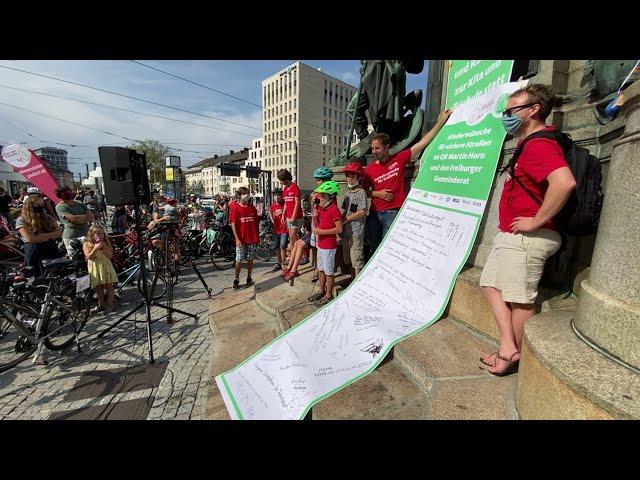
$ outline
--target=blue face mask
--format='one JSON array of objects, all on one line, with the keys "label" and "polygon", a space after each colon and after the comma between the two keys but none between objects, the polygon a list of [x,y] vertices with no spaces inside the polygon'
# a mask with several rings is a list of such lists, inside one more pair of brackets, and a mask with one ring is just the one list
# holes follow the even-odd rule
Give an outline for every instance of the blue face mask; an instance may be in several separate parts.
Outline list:
[{"label": "blue face mask", "polygon": [[515,114],[510,116],[503,115],[502,118],[503,127],[508,134],[515,135],[522,125],[523,121]]}]

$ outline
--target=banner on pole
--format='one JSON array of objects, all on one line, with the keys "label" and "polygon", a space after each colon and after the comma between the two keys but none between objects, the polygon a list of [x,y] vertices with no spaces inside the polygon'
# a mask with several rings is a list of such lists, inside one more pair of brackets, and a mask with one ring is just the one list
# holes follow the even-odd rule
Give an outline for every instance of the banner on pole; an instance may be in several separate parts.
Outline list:
[{"label": "banner on pole", "polygon": [[10,143],[2,148],[1,155],[4,161],[13,167],[14,171],[22,175],[32,184],[37,187],[45,195],[54,201],[60,201],[55,194],[55,189],[57,186],[57,182],[43,161],[32,151],[17,143]]},{"label": "banner on pole", "polygon": [[353,283],[336,299],[289,330],[233,369],[216,377],[216,381],[231,417],[235,419],[302,419],[314,404],[372,372],[395,344],[425,329],[440,318],[447,304],[458,274],[464,265],[473,245],[491,187],[505,134],[500,117],[509,94],[522,85],[508,82],[513,61],[450,61],[446,106],[454,108],[454,112],[423,154],[419,174],[392,226],[376,253]]}]

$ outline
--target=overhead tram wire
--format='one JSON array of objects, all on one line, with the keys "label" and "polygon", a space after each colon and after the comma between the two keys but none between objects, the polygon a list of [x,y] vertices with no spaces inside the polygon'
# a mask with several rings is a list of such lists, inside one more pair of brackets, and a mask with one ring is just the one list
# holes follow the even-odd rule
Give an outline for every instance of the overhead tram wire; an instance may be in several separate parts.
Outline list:
[{"label": "overhead tram wire", "polygon": [[[103,130],[102,130],[75,122],[73,122],[39,112],[37,112],[27,109],[13,105],[0,102],[0,105],[6,106],[38,115],[67,123],[96,131],[109,135],[121,138],[130,142],[141,142],[141,139],[134,139],[124,136]],[[205,152],[188,150],[170,147],[167,147],[172,150],[191,153],[206,154]],[[39,142],[44,143],[40,139]]]},{"label": "overhead tram wire", "polygon": [[[132,60],[128,60],[131,62],[173,77],[177,78],[184,81],[201,87],[227,96],[243,102],[257,107],[262,110],[263,106],[257,104],[245,99],[238,97],[232,95],[213,88],[208,86],[188,79],[171,73],[161,69],[144,64],[144,63]],[[305,121],[299,120],[298,122],[324,131],[328,130],[324,127],[322,127]],[[267,120],[262,119],[263,123]]]},{"label": "overhead tram wire", "polygon": [[201,113],[192,111],[169,105],[124,94],[80,83],[62,79],[46,75],[6,66],[1,64],[0,67],[6,69],[32,75],[78,86],[90,89],[139,101],[192,114],[208,118],[227,123],[229,123],[260,131],[263,129],[256,127],[215,117]]},{"label": "overhead tram wire", "polygon": [[118,110],[127,112],[171,121],[208,128],[214,130],[225,132],[238,135],[242,135],[252,137],[256,136],[252,134],[223,129],[203,124],[196,123],[165,116],[136,111],[120,107],[113,106],[77,99],[26,89],[4,85],[0,84],[0,87],[45,96],[82,103]]},{"label": "overhead tram wire", "polygon": [[213,88],[208,86],[188,79],[171,73],[135,60],[128,60],[131,62],[162,73],[179,79],[184,81],[201,87],[215,92],[229,97],[248,104],[255,106],[262,109],[262,106],[241,98]]}]

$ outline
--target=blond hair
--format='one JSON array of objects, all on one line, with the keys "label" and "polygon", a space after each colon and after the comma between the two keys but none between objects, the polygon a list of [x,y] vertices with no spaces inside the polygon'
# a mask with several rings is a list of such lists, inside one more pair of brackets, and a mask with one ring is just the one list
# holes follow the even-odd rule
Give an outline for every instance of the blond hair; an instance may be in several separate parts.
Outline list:
[{"label": "blond hair", "polygon": [[45,215],[36,214],[33,208],[33,204],[40,200],[44,203],[44,200],[38,196],[33,195],[26,198],[23,205],[21,213],[22,217],[24,218],[26,227],[35,235],[42,233],[47,233],[52,231],[56,228],[45,211]]},{"label": "blond hair", "polygon": [[95,246],[93,239],[93,235],[97,233],[102,233],[104,238],[105,243],[112,249],[112,245],[108,236],[105,230],[101,227],[97,225],[92,225],[89,229],[84,243],[87,244],[92,248]]}]

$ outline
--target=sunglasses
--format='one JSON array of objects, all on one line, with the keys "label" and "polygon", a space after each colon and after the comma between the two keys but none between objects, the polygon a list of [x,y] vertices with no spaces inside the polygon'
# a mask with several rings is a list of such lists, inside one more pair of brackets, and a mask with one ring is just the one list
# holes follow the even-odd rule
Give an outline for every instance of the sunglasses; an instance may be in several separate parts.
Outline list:
[{"label": "sunglasses", "polygon": [[502,113],[503,116],[511,116],[516,112],[526,108],[529,108],[533,106],[539,104],[537,103],[528,103],[530,104],[526,104],[513,107],[505,109]]}]

